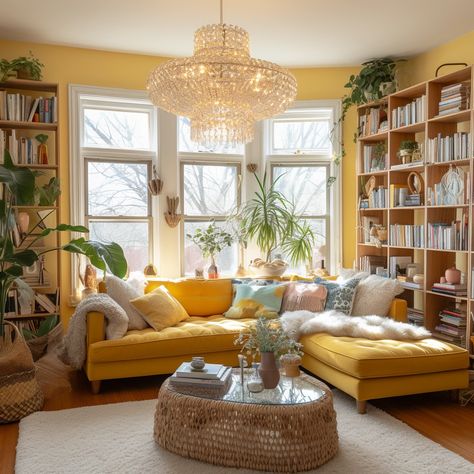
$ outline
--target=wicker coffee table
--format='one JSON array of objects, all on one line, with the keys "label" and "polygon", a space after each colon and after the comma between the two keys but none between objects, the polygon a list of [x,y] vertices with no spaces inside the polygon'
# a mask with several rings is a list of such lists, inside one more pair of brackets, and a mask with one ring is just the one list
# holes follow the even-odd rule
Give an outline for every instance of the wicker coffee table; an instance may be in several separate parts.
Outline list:
[{"label": "wicker coffee table", "polygon": [[323,464],[335,456],[338,448],[338,437],[336,423],[336,414],[333,407],[332,393],[326,385],[307,375],[302,375],[293,381],[283,376],[277,389],[265,390],[259,394],[250,394],[245,385],[241,386],[238,371],[234,371],[227,390],[209,389],[198,389],[192,386],[177,386],[167,379],[160,388],[155,414],[154,435],[156,441],[161,447],[182,456],[218,465],[276,472],[295,472],[313,469]]}]

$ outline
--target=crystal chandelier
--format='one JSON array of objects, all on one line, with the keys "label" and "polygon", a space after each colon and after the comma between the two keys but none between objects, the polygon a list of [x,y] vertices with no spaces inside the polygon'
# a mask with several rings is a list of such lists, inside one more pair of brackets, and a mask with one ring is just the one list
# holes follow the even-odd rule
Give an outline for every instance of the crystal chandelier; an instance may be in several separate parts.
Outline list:
[{"label": "crystal chandelier", "polygon": [[297,89],[295,77],[287,70],[274,63],[250,57],[248,33],[240,27],[223,23],[222,0],[220,0],[220,23],[201,27],[195,32],[193,56],[169,61],[157,67],[150,75],[147,86],[152,102],[159,107],[176,115],[189,117],[191,125],[191,140],[209,147],[228,144],[234,145],[247,143],[253,140],[255,122],[278,114],[284,111],[295,98]]}]

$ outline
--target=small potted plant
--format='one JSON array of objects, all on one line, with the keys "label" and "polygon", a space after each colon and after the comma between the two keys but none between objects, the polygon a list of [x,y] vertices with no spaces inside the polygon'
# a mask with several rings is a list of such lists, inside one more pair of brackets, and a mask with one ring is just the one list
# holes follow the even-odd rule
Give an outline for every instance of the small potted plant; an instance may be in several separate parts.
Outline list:
[{"label": "small potted plant", "polygon": [[[419,145],[416,141],[412,140],[405,140],[401,141],[397,155],[400,160],[403,164],[407,164],[413,161],[413,155],[419,150]],[[420,161],[419,160],[414,160],[415,161]]]},{"label": "small potted plant", "polygon": [[254,359],[259,356],[261,361],[259,369],[260,376],[266,389],[272,389],[277,386],[280,378],[280,374],[276,362],[276,358],[288,352],[299,355],[301,352],[302,345],[289,337],[283,330],[281,323],[278,319],[269,320],[261,317],[253,324],[241,332],[234,342],[242,346],[242,351],[250,355]]},{"label": "small potted plant", "polygon": [[285,375],[288,377],[297,377],[300,375],[300,371],[299,367],[302,361],[301,352],[294,353],[296,352],[289,352],[284,354],[280,357],[280,361],[285,371]]},{"label": "small potted plant", "polygon": [[42,69],[44,66],[30,51],[28,56],[22,56],[9,61],[5,59],[0,59],[0,82],[8,79],[9,78],[16,78],[34,80],[38,81],[42,79]]},{"label": "small potted plant", "polygon": [[233,242],[233,238],[231,234],[216,226],[215,222],[211,222],[206,229],[197,228],[194,234],[187,234],[186,237],[199,247],[204,258],[210,258],[211,263],[208,269],[208,277],[212,279],[218,278],[218,269],[215,260],[216,256],[225,248],[231,246]]}]

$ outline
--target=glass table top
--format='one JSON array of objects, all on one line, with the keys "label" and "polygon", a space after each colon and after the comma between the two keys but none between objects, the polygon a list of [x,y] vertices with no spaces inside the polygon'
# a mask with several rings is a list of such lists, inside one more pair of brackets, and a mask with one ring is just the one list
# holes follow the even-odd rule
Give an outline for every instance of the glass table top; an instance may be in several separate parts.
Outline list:
[{"label": "glass table top", "polygon": [[180,385],[170,382],[167,387],[176,392],[188,396],[239,403],[248,404],[283,405],[294,405],[308,403],[316,401],[325,395],[325,390],[311,381],[317,382],[311,376],[304,375],[294,378],[285,377],[282,373],[278,386],[274,389],[266,389],[259,393],[251,393],[247,387],[247,383],[250,379],[252,374],[252,369],[245,369],[244,382],[242,386],[240,379],[240,369],[234,369],[231,378],[225,387],[221,388],[193,386],[191,385]]}]

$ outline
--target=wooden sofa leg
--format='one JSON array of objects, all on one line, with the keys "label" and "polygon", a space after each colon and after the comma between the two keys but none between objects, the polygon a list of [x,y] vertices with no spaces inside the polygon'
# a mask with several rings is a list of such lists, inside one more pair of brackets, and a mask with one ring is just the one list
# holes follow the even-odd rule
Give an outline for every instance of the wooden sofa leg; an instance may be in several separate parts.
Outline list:
[{"label": "wooden sofa leg", "polygon": [[450,400],[453,402],[459,402],[459,389],[454,389],[450,391]]},{"label": "wooden sofa leg", "polygon": [[95,380],[97,381],[91,381],[91,389],[93,394],[98,394],[100,391],[101,385],[101,381],[99,380]]},{"label": "wooden sofa leg", "polygon": [[366,414],[367,405],[367,401],[364,400],[364,401],[357,400],[357,409],[359,414]]}]

